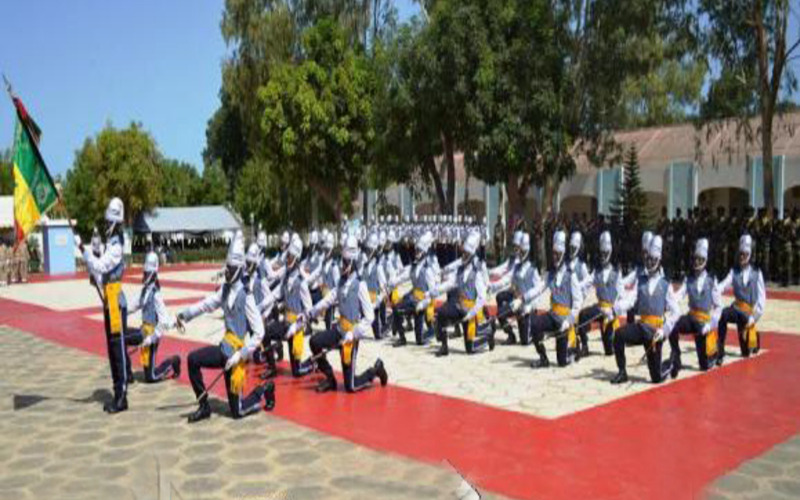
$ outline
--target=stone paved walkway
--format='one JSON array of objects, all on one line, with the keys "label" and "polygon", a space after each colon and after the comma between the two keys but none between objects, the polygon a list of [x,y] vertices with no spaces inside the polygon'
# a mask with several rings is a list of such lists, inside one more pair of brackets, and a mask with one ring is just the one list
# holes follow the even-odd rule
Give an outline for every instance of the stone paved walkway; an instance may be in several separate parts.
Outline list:
[{"label": "stone paved walkway", "polygon": [[794,438],[776,446],[759,457],[745,463],[735,470],[721,478],[709,487],[709,500],[757,499],[794,500],[800,498],[800,434]]},{"label": "stone paved walkway", "polygon": [[129,392],[130,411],[111,417],[102,412],[102,403],[110,397],[108,367],[105,359],[55,345],[25,333],[0,327],[0,365],[5,369],[0,384],[0,499],[146,499],[165,498],[170,485],[176,493],[171,498],[197,499],[428,498],[455,498],[461,478],[443,465],[436,466],[382,453],[310,430],[264,413],[235,422],[226,416],[226,406],[217,402],[212,419],[195,425],[186,424],[185,416],[194,406],[190,388],[170,382],[153,385],[135,383]]}]

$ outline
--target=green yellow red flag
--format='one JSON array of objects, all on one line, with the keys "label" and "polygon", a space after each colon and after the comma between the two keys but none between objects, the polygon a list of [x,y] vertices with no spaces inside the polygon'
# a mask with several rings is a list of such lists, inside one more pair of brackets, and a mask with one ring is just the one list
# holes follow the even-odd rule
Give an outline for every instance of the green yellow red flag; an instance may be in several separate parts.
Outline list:
[{"label": "green yellow red flag", "polygon": [[58,192],[36,144],[39,134],[38,127],[31,131],[31,120],[18,98],[13,98],[18,118],[15,132],[13,154],[13,173],[15,185],[14,192],[14,207],[16,238],[17,244],[21,241],[33,230],[43,214],[58,201]]}]

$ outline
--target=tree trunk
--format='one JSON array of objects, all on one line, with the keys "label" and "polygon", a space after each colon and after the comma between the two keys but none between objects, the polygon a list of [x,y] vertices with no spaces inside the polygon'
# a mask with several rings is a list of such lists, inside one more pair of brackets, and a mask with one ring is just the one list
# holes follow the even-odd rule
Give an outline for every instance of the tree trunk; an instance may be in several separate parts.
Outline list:
[{"label": "tree trunk", "polygon": [[452,138],[450,134],[446,133],[444,137],[445,156],[444,160],[446,165],[447,185],[447,204],[446,209],[443,213],[451,216],[455,210],[455,175],[454,146]]},{"label": "tree trunk", "polygon": [[527,177],[521,177],[515,174],[508,174],[506,182],[506,190],[508,194],[510,211],[513,218],[517,220],[524,217],[526,198],[530,188],[530,179]]},{"label": "tree trunk", "polygon": [[439,206],[440,212],[444,212],[446,209],[446,199],[440,175],[437,171],[434,157],[429,155],[425,160],[423,166],[425,171],[429,176],[434,184],[436,197],[437,197],[437,202]]},{"label": "tree trunk", "polygon": [[[774,105],[777,95],[773,96],[769,73],[769,61],[768,38],[762,12],[762,0],[753,2],[753,15],[754,21],[753,26],[755,31],[759,78],[761,127],[764,206],[771,213],[774,204],[773,187],[772,183],[773,175],[772,167],[773,163],[772,152],[772,121],[774,113]],[[775,54],[776,61],[780,59],[783,54]]]},{"label": "tree trunk", "polygon": [[772,128],[773,113],[771,107],[761,112],[762,120],[761,129],[762,151],[763,184],[764,196],[764,206],[770,215],[775,205],[775,201],[776,193],[774,193],[773,177],[773,155]]},{"label": "tree trunk", "polygon": [[332,186],[325,182],[321,182],[314,178],[308,176],[307,181],[309,185],[317,194],[327,206],[331,208],[336,215],[338,223],[341,219],[341,208],[339,190],[337,186]]}]

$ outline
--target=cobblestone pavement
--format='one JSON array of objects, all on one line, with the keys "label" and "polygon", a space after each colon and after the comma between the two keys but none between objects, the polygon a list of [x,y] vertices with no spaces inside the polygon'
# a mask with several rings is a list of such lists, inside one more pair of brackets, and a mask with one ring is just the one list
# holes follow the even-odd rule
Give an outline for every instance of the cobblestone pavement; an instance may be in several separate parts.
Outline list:
[{"label": "cobblestone pavement", "polygon": [[730,473],[721,478],[709,487],[708,496],[710,500],[761,499],[792,500],[800,498],[800,434],[792,439],[776,446],[762,455],[745,463]]},{"label": "cobblestone pavement", "polygon": [[102,403],[110,397],[108,366],[103,358],[55,345],[28,334],[0,327],[0,366],[5,367],[0,386],[0,499],[52,498],[66,499],[166,499],[170,487],[174,491],[171,498],[202,499],[417,498],[455,498],[461,481],[459,476],[447,467],[425,464],[377,451],[313,431],[264,413],[235,422],[226,416],[227,410],[219,401],[210,420],[194,425],[187,424],[184,416],[194,408],[191,389],[172,382],[150,385],[138,382],[129,391],[130,411],[110,417],[102,411]]}]

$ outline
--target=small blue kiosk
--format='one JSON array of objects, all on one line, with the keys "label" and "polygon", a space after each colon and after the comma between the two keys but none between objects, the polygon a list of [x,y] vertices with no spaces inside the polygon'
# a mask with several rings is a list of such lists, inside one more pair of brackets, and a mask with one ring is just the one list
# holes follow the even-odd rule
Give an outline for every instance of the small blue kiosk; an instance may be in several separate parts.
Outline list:
[{"label": "small blue kiosk", "polygon": [[50,275],[58,275],[76,273],[74,236],[68,220],[46,220],[43,218],[40,225],[42,230],[43,240],[43,261],[45,274]]}]

